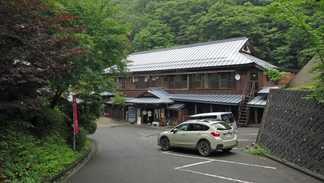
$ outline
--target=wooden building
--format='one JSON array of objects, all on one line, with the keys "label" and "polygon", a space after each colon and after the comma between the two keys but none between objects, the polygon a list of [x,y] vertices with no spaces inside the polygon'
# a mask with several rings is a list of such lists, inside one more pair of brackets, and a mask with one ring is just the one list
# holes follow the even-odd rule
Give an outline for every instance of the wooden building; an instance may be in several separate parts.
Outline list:
[{"label": "wooden building", "polygon": [[[120,83],[116,90],[123,93],[127,98],[128,108],[126,116],[131,117],[125,120],[133,120],[140,124],[144,124],[154,122],[159,122],[165,125],[170,122],[173,126],[187,120],[190,115],[207,112],[230,111],[234,114],[238,121],[242,120],[241,124],[246,126],[248,122],[256,123],[261,121],[264,106],[259,97],[258,102],[253,102],[254,97],[263,86],[274,86],[278,84],[271,81],[263,74],[268,66],[280,70],[287,70],[279,68],[256,57],[256,55],[248,38],[244,37],[208,42],[175,47],[149,51],[139,52],[130,54],[127,60],[131,61],[127,68],[132,74],[127,78],[121,77],[117,77],[115,82]],[[115,115],[111,103],[108,99],[105,111],[111,112],[110,116],[120,117],[120,115]],[[256,109],[250,110],[249,102],[261,104],[259,105],[253,105]],[[148,121],[146,116],[148,111],[152,111],[152,116]],[[285,78],[287,82],[295,75],[292,73],[289,78]],[[104,71],[109,74],[111,68],[108,68]],[[241,111],[252,111],[247,113]]]}]

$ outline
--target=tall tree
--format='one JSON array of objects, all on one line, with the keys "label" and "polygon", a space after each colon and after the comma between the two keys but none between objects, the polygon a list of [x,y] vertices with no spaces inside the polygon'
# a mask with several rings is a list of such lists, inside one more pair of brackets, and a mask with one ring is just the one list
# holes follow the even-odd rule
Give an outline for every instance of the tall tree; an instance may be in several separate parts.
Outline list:
[{"label": "tall tree", "polygon": [[70,21],[79,17],[70,15],[60,12],[54,12],[40,0],[5,0],[0,2],[0,91],[0,114],[5,115],[21,110],[34,109],[44,104],[45,91],[37,90],[48,85],[48,81],[58,77],[70,70],[73,64],[71,61],[74,56],[81,55],[87,53],[84,49],[77,47],[72,44],[80,40],[73,33],[79,30],[83,30],[83,26],[68,26]]},{"label": "tall tree", "polygon": [[157,20],[154,20],[149,23],[146,28],[141,31],[135,36],[134,41],[134,51],[143,51],[152,49],[156,49],[168,47],[173,45],[173,36],[170,32],[171,28],[166,24],[164,24]]},{"label": "tall tree", "polygon": [[[310,72],[317,72],[320,74],[315,78],[316,82],[315,92],[308,97],[314,99],[321,103],[324,103],[324,36],[324,25],[318,22],[323,22],[324,16],[324,1],[308,0],[281,0],[271,4],[261,9],[263,13],[270,15],[273,18],[289,22],[293,25],[289,30],[288,35],[294,35],[298,36],[305,42],[306,48],[302,52],[315,54],[318,59],[317,64],[314,68],[310,69]],[[317,20],[319,21],[314,21],[314,19]]]},{"label": "tall tree", "polygon": [[76,86],[81,81],[93,86],[96,92],[100,92],[104,89],[108,90],[113,83],[113,80],[102,74],[103,70],[109,67],[115,66],[119,76],[120,75],[128,74],[124,70],[126,63],[123,59],[125,59],[129,53],[130,45],[127,36],[130,32],[128,25],[120,25],[114,20],[109,17],[118,9],[108,6],[111,0],[99,0],[95,1],[91,0],[79,0],[71,1],[59,0],[57,1],[61,6],[54,4],[56,10],[57,9],[75,16],[79,16],[79,18],[71,21],[71,25],[84,25],[86,29],[75,35],[81,39],[78,43],[82,48],[87,50],[88,54],[78,57],[73,60],[73,66],[69,73],[65,73],[59,78],[51,79],[51,86],[55,91],[55,95],[51,101],[51,106],[52,108],[57,105],[57,100],[62,93],[68,90],[69,85]]}]

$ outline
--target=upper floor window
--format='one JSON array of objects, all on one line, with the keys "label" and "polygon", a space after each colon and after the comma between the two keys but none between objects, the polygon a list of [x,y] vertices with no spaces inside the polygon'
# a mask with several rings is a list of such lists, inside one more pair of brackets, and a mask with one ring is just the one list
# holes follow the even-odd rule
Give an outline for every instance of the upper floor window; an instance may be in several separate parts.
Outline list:
[{"label": "upper floor window", "polygon": [[163,88],[166,89],[174,89],[175,85],[174,87],[175,83],[175,76],[171,75],[172,76],[163,76]]},{"label": "upper floor window", "polygon": [[217,73],[211,73],[207,74],[204,74],[204,88],[207,89],[218,89],[219,87],[219,74]]},{"label": "upper floor window", "polygon": [[175,88],[178,89],[186,89],[187,87],[187,75],[176,75],[175,78]]},{"label": "upper floor window", "polygon": [[189,88],[194,89],[201,89],[202,87],[202,74],[192,74],[190,75],[189,76]]},{"label": "upper floor window", "polygon": [[251,80],[253,81],[257,81],[258,79],[258,73],[256,72],[252,72],[251,75]]},{"label": "upper floor window", "polygon": [[235,77],[235,73],[233,72],[229,73],[220,73],[220,87],[225,89],[226,88],[231,89],[235,89],[236,85]]}]

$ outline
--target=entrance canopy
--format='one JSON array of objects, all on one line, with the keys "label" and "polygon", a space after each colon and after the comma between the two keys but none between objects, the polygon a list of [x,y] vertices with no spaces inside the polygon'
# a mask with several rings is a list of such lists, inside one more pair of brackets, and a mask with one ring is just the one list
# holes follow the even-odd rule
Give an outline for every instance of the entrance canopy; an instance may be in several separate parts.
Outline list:
[{"label": "entrance canopy", "polygon": [[175,103],[177,104],[173,104],[166,109],[170,110],[174,110],[178,111],[184,108],[185,106],[185,104]]}]

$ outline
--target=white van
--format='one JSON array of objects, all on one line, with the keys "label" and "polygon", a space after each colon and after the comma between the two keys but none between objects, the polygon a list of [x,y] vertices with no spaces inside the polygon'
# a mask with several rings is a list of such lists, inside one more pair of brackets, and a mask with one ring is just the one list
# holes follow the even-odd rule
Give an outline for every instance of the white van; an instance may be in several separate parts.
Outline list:
[{"label": "white van", "polygon": [[218,120],[223,121],[229,124],[235,131],[236,135],[238,135],[237,130],[237,124],[234,115],[233,116],[232,112],[212,112],[210,113],[203,113],[192,115],[190,116],[190,120],[207,119]]}]

